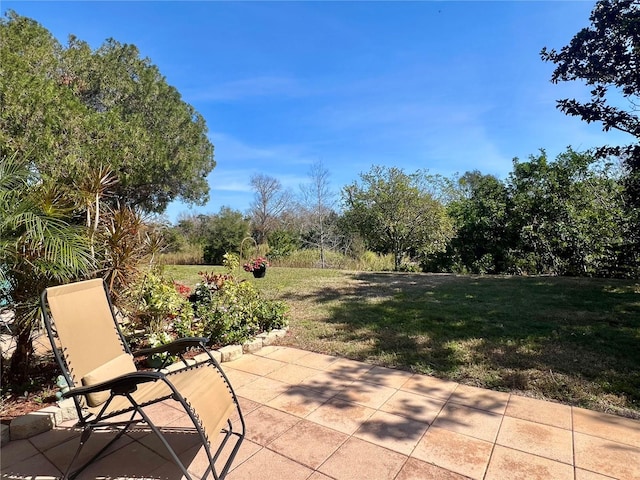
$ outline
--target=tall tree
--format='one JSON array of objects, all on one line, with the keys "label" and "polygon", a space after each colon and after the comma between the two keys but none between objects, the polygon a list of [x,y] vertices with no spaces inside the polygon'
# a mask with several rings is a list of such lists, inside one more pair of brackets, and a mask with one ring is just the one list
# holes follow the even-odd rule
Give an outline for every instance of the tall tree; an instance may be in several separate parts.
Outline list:
[{"label": "tall tree", "polygon": [[522,163],[515,158],[513,172],[509,175],[508,186],[510,193],[509,228],[517,241],[512,247],[512,255],[516,263],[528,258],[532,260],[524,268],[531,273],[546,273],[564,275],[603,275],[619,269],[618,260],[619,249],[625,244],[624,231],[625,216],[622,186],[612,177],[609,165],[595,163],[592,155],[568,150],[550,162],[543,149],[538,156],[530,156],[528,161]]},{"label": "tall tree", "polygon": [[290,192],[284,190],[280,181],[273,177],[262,174],[255,174],[250,179],[250,184],[254,192],[254,199],[250,207],[250,214],[252,226],[256,242],[259,244],[265,243],[270,232],[275,230],[280,216],[284,214],[291,202],[291,197]]},{"label": "tall tree", "polygon": [[208,138],[204,119],[192,106],[184,102],[176,89],[168,84],[157,68],[149,59],[141,58],[138,48],[109,39],[94,52],[86,43],[71,36],[67,47],[62,47],[45,28],[34,21],[10,11],[0,23],[0,97],[3,101],[0,116],[0,153],[8,157],[14,154],[31,161],[42,174],[69,184],[87,176],[87,172],[109,168],[117,181],[110,200],[113,205],[120,204],[138,208],[150,212],[162,212],[169,202],[177,198],[196,203],[205,203],[208,193],[207,175],[214,168],[213,147]]},{"label": "tall tree", "polygon": [[460,197],[449,204],[449,213],[454,220],[456,228],[456,235],[452,240],[449,254],[467,270],[476,273],[498,273],[505,270],[505,255],[509,242],[507,236],[507,228],[509,197],[507,189],[503,182],[491,175],[485,175],[477,171],[467,172],[459,179]]},{"label": "tall tree", "polygon": [[329,234],[329,218],[333,213],[333,208],[335,200],[335,194],[331,191],[329,179],[331,174],[321,161],[319,161],[311,165],[308,176],[309,182],[305,184],[301,185],[302,201],[305,210],[309,213],[308,217],[310,220],[307,231],[311,233],[309,240],[320,252],[320,260],[321,268],[325,268],[326,263],[325,256],[325,250],[327,246]]},{"label": "tall tree", "polygon": [[383,253],[393,253],[395,269],[399,271],[404,255],[418,257],[443,250],[453,233],[453,227],[444,205],[433,197],[439,178],[422,171],[407,175],[401,169],[375,166],[369,172],[360,175],[361,183],[356,182],[344,188],[343,197],[346,209],[344,215],[363,237],[370,249]]},{"label": "tall tree", "polygon": [[[583,80],[591,89],[591,101],[581,101],[574,99],[558,100],[558,108],[566,114],[577,116],[587,122],[600,122],[605,131],[616,129],[631,135],[635,140],[627,146],[604,146],[598,150],[598,156],[617,155],[624,159],[629,170],[627,192],[634,208],[640,208],[640,117],[637,112],[640,102],[640,2],[636,0],[598,0],[590,16],[591,25],[579,31],[567,46],[558,51],[544,47],[541,53],[542,60],[557,64],[551,79],[555,84],[561,81]],[[627,103],[621,102],[620,97]]]}]

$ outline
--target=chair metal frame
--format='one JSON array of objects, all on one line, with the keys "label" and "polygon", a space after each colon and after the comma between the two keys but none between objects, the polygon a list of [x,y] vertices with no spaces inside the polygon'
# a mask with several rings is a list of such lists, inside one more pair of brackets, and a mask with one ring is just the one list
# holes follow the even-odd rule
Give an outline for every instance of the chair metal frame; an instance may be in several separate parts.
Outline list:
[{"label": "chair metal frame", "polygon": [[[223,480],[227,474],[245,437],[245,423],[237,397],[226,375],[206,345],[209,339],[202,337],[192,337],[179,339],[169,344],[132,352],[119,325],[106,283],[102,281],[106,301],[124,352],[136,357],[162,353],[167,353],[161,366],[154,370],[127,373],[97,384],[88,386],[79,386],[79,381],[74,379],[68,365],[64,347],[60,348],[55,319],[50,313],[48,306],[48,288],[42,293],[41,302],[45,326],[53,351],[54,356],[70,388],[62,397],[73,399],[78,417],[78,426],[82,428],[80,443],[62,478],[74,479],[87,467],[96,460],[134,424],[146,424],[166,448],[175,463],[187,479],[192,479],[192,476],[162,433],[162,428],[155,425],[143,409],[148,406],[171,399],[179,403],[194,424],[193,431],[199,435],[208,459],[209,465],[201,478],[206,478],[212,473],[214,480]],[[201,368],[216,368],[231,396],[240,427],[236,430],[230,417],[226,419],[226,427],[220,431],[225,435],[214,452],[206,433],[217,436],[218,432],[206,432],[197,412],[171,380],[175,375],[195,373]],[[71,471],[83,448],[95,430],[106,428],[118,431],[117,435],[78,469]],[[141,402],[134,397],[135,392],[151,382],[162,382],[167,390],[165,394]],[[85,396],[92,393],[109,391],[109,398],[98,408],[88,409]],[[235,437],[235,443],[224,464],[218,473],[215,464],[231,437]],[[206,355],[198,355],[199,360],[185,358],[185,352],[199,349]],[[111,410],[111,406],[118,397],[128,399],[127,405]],[[113,418],[131,412],[129,420],[108,421]],[[169,356],[177,356],[181,361],[168,366]]]}]

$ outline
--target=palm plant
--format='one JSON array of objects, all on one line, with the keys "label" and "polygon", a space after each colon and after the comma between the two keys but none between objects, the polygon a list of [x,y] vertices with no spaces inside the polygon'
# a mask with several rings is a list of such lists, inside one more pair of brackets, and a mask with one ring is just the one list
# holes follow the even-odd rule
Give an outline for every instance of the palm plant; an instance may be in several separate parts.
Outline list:
[{"label": "palm plant", "polygon": [[31,168],[29,163],[13,156],[0,159],[0,266],[0,284],[9,285],[2,295],[9,296],[15,312],[16,348],[11,359],[8,376],[11,383],[19,384],[27,381],[28,369],[33,352],[32,333],[40,318],[39,295],[42,290],[51,285],[84,277],[93,269],[93,263],[88,238],[83,228],[69,223],[77,207],[59,183],[48,181]]}]

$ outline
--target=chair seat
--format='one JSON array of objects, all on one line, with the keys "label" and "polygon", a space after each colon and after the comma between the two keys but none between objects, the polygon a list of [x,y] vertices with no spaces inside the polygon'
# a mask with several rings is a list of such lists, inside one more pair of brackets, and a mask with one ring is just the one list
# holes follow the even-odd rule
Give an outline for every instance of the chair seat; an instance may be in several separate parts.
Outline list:
[{"label": "chair seat", "polygon": [[[227,388],[222,377],[216,369],[208,368],[205,363],[167,374],[167,378],[189,405],[192,411],[196,412],[207,437],[216,436],[228,419],[235,408],[233,397]],[[142,405],[155,403],[164,398],[172,398],[173,392],[166,382],[159,380],[154,382],[149,382],[138,385],[137,390],[131,395],[137,404]],[[115,415],[131,411],[133,406],[126,396],[117,396],[112,400],[103,413],[102,417]],[[87,411],[97,415],[102,409],[103,405],[95,407],[88,407]]]}]

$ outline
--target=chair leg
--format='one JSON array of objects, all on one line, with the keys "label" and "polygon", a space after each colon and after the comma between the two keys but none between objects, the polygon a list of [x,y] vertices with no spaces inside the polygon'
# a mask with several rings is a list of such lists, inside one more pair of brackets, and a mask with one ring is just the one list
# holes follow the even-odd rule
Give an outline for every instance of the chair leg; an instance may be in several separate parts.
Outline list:
[{"label": "chair leg", "polygon": [[63,477],[65,479],[73,480],[81,473],[92,463],[100,457],[105,451],[125,434],[127,430],[127,426],[138,422],[137,420],[133,420],[137,412],[134,411],[129,421],[124,423],[125,426],[119,430],[116,436],[111,440],[84,464],[80,468],[69,475],[71,468],[77,459],[82,449],[93,432],[93,428],[100,425],[87,425],[82,433],[79,446]]},{"label": "chair leg", "polygon": [[79,445],[76,451],[63,476],[63,479],[71,479],[75,478],[80,471],[81,470],[77,471],[70,475],[70,472],[72,467],[78,458],[81,451],[88,440],[92,433],[92,429],[86,427],[82,432]]},{"label": "chair leg", "polygon": [[144,412],[141,408],[139,412],[147,424],[162,443],[170,454],[174,462],[180,469],[182,473],[188,480],[192,480],[191,476],[188,472],[186,468],[166,439],[158,427],[156,427],[150,419]]}]

